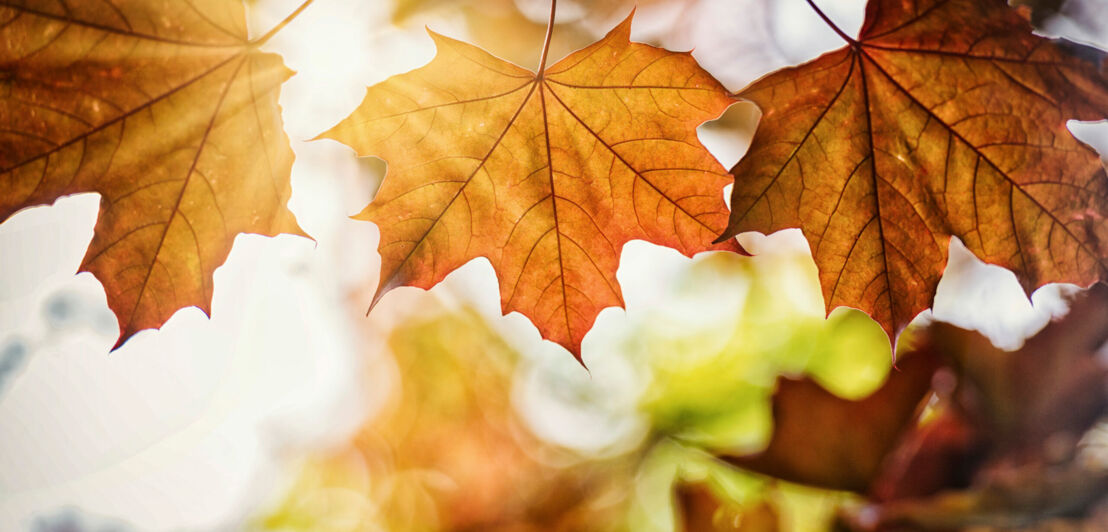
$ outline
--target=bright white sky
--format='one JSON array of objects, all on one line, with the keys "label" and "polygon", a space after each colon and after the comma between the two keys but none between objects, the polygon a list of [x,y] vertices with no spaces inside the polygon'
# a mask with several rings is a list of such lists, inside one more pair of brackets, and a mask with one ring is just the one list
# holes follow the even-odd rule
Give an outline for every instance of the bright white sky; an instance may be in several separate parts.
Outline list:
[{"label": "bright white sky", "polygon": [[[237,528],[240,521],[276,496],[288,478],[286,458],[341,441],[365,419],[390,384],[391,369],[380,342],[391,325],[419,307],[419,298],[433,298],[449,306],[475,305],[544,372],[521,396],[521,406],[538,435],[581,449],[603,449],[637,437],[642,427],[632,410],[638,389],[632,369],[607,352],[614,343],[602,332],[589,335],[584,347],[591,378],[560,348],[540,340],[533,327],[519,314],[500,319],[496,281],[487,261],[471,262],[429,294],[415,289],[397,289],[366,319],[359,310],[368,304],[377,273],[376,228],[347,218],[367,203],[377,180],[374,167],[357,161],[349,149],[331,141],[305,142],[349,113],[361,101],[365,86],[426,63],[434,50],[421,24],[457,38],[467,38],[465,26],[449,8],[404,30],[388,26],[390,3],[382,0],[319,0],[266,46],[299,73],[282,88],[283,117],[296,154],[291,208],[316,243],[291,237],[240,236],[226,265],[218,269],[211,321],[194,308],[180,311],[159,331],[142,332],[109,356],[117,331],[99,283],[89,274],[73,276],[91,236],[99,199],[94,195],[65,198],[52,207],[28,209],[0,227],[0,530],[27,530],[35,517],[72,505],[92,514],[118,517],[142,530]],[[732,88],[782,64],[808,59],[842,44],[801,0],[773,1],[769,26],[745,27],[751,15],[765,9],[731,0],[703,0],[703,27],[680,35],[667,31],[665,19],[640,8],[632,34],[643,40],[641,27],[666,37],[670,48],[696,48],[697,57]],[[1010,273],[982,265],[965,253],[955,253],[951,266],[961,274],[943,281],[934,314],[957,323],[984,327],[993,339],[1012,346],[1059,309],[1054,288],[1036,293],[1037,310],[1027,303]],[[672,304],[666,282],[677,277],[690,262],[671,251],[636,242],[626,248],[619,276],[631,314]],[[610,399],[595,409],[560,404],[542,375],[557,375],[559,385],[587,388]],[[251,23],[259,35],[294,9],[300,0],[258,0]],[[849,32],[860,26],[863,1],[823,0],[819,3]],[[751,246],[775,254],[806,247],[797,232],[766,239],[750,235]],[[728,168],[745,148],[730,136],[703,139]],[[775,39],[776,47],[740,55],[748,40],[703,41],[721,35]],[[607,309],[598,322],[597,331],[619,331],[625,312]],[[714,49],[737,50],[732,54],[709,54]],[[705,308],[704,300],[685,308]]]}]

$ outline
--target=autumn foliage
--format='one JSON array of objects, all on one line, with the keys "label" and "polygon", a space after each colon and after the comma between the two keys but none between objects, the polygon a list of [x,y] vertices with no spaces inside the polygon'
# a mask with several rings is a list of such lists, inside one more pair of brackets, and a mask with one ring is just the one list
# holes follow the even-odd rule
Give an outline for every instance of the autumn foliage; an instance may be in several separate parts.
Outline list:
[{"label": "autumn foliage", "polygon": [[210,313],[214,270],[224,262],[238,233],[303,234],[286,205],[291,192],[289,180],[293,156],[282,126],[277,100],[281,83],[291,75],[278,56],[257,51],[258,41],[247,40],[245,12],[241,1],[205,0],[189,3],[137,1],[122,3],[115,11],[87,3],[71,9],[62,2],[21,2],[0,4],[0,118],[0,220],[5,220],[23,208],[51,203],[60,196],[85,192],[99,192],[102,201],[95,234],[80,268],[98,277],[122,329],[117,347],[140,330],[159,327],[179,309],[192,305]]},{"label": "autumn foliage", "polygon": [[[623,243],[642,238],[689,254],[711,249],[743,251],[729,235],[802,227],[820,270],[826,305],[858,307],[873,316],[892,337],[929,305],[943,268],[950,236],[958,236],[980,258],[1012,269],[1029,290],[1050,281],[1088,285],[1105,277],[1108,180],[1096,153],[1067,133],[1066,120],[1098,120],[1108,116],[1104,53],[1034,36],[1026,19],[997,0],[873,0],[857,40],[840,32],[848,46],[801,66],[771,74],[739,93],[763,108],[764,118],[749,152],[736,167],[730,219],[719,195],[729,176],[696,139],[695,128],[723,111],[734,100],[691,56],[629,42],[630,16],[602,40],[547,68],[545,48],[537,75],[494,57],[476,47],[432,33],[440,54],[429,65],[372,87],[353,115],[323,134],[384,158],[392,165],[379,197],[359,216],[381,227],[382,276],[375,301],[396,285],[429,288],[469,259],[486,256],[498,271],[503,312],[520,311],[544,334],[580,357],[580,344],[601,309],[623,304],[615,273]],[[224,261],[235,233],[302,234],[286,207],[291,156],[280,123],[276,94],[287,73],[275,56],[260,53],[246,36],[242,5],[235,1],[212,0],[195,8],[132,1],[115,10],[65,10],[49,1],[5,6],[5,79],[2,217],[74,192],[101,192],[101,219],[82,268],[98,276],[121,323],[120,343],[139,330],[159,326],[181,306],[210,306],[212,270]]]},{"label": "autumn foliage", "polygon": [[[1108,57],[1103,50],[1035,35],[1028,12],[998,0],[869,0],[860,33],[849,36],[808,0],[846,45],[809,62],[769,74],[733,94],[690,54],[630,41],[633,12],[600,40],[547,66],[554,14],[534,72],[429,30],[438,52],[428,65],[373,85],[349,116],[319,135],[389,164],[381,189],[356,218],[377,225],[382,268],[372,306],[397,286],[431,288],[469,260],[487,258],[498,277],[502,313],[520,312],[547,338],[581,360],[582,341],[603,308],[624,306],[617,273],[624,244],[640,239],[690,255],[710,251],[748,255],[736,235],[799,228],[810,244],[828,314],[838,306],[861,309],[880,325],[893,344],[912,320],[931,306],[955,236],[979,259],[1012,270],[1027,293],[1049,282],[1088,287],[1108,280],[1108,174],[1097,152],[1070,135],[1067,122],[1108,120]],[[238,233],[305,235],[287,206],[293,157],[277,105],[281,85],[292,74],[277,56],[258,48],[312,3],[308,0],[274,29],[250,40],[242,0],[122,0],[102,3],[27,0],[0,2],[0,219],[73,193],[96,192],[102,198],[95,232],[80,269],[96,275],[121,326],[117,347],[141,330],[161,327],[179,308],[210,310],[214,270],[224,262]],[[1094,354],[1108,332],[1108,298],[1101,286],[1074,298],[1074,311],[1013,353],[1002,352],[974,333],[935,323],[910,342],[885,385],[868,398],[844,400],[802,376],[781,377],[773,400],[774,434],[763,450],[709,449],[731,466],[787,481],[854,493],[864,501],[840,513],[838,527],[857,530],[958,529],[982,523],[1021,524],[1089,511],[1108,488],[1108,475],[1083,463],[1076,441],[1108,409],[1107,376]],[[489,415],[510,425],[506,389],[495,388],[499,403],[459,390],[462,418],[440,420],[476,430],[455,462],[425,449],[397,467],[439,466],[464,479],[480,455],[502,453],[503,473],[542,476],[542,488],[565,494],[547,514],[526,514],[541,496],[501,483],[488,486],[498,501],[472,491],[428,502],[423,484],[397,494],[451,516],[453,529],[504,522],[522,530],[576,526],[590,515],[567,484],[608,492],[614,485],[574,469],[554,471],[520,449],[519,439],[487,428]],[[749,150],[729,173],[699,141],[696,129],[742,99],[763,112]],[[742,514],[699,483],[678,485],[678,525],[690,530],[737,529],[718,516]],[[389,454],[391,447],[446,447],[453,433],[408,431],[402,415],[350,452]],[[768,502],[748,509],[747,530],[777,528],[777,511]],[[729,207],[722,191],[733,183]]]},{"label": "autumn foliage", "polygon": [[868,312],[893,338],[920,312],[929,307],[946,261],[950,236],[958,236],[979,259],[1011,269],[1028,292],[1050,281],[1087,285],[1108,278],[1108,177],[1097,153],[1070,135],[1066,121],[1108,119],[1108,65],[1101,51],[1035,36],[1028,21],[1000,1],[960,0],[872,0],[857,40],[841,33],[848,45],[806,64],[766,76],[739,93],[762,108],[764,116],[747,155],[735,166],[731,221],[725,236],[752,230],[766,233],[800,226],[808,240],[819,269],[827,310],[844,305]]},{"label": "autumn foliage", "polygon": [[349,144],[362,155],[379,155],[391,164],[389,175],[373,202],[358,217],[381,227],[382,275],[375,301],[397,285],[429,288],[472,258],[488,257],[498,274],[503,312],[518,311],[529,317],[543,335],[580,357],[580,343],[601,309],[624,304],[615,275],[623,244],[636,238],[672,247],[688,255],[710,249],[742,251],[734,240],[713,246],[709,243],[726,225],[727,210],[721,194],[729,174],[697,141],[696,126],[721,114],[734,99],[689,56],[629,41],[631,16],[600,41],[535,74],[499,59],[478,48],[431,32],[439,52],[429,65],[371,87],[357,111],[321,136]]}]

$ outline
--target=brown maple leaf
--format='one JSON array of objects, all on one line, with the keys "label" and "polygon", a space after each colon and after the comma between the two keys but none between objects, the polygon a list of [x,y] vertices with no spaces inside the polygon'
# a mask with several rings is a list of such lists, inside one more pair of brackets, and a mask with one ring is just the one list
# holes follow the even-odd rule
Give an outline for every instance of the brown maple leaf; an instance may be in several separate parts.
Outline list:
[{"label": "brown maple leaf", "polygon": [[920,403],[930,391],[931,379],[939,365],[939,357],[929,351],[921,351],[907,356],[891,371],[885,384],[870,395],[860,400],[848,400],[836,396],[810,378],[796,379],[780,377],[772,401],[775,427],[770,441],[765,449],[756,454],[745,456],[727,456],[728,461],[741,467],[790,481],[833,489],[864,492],[878,474],[886,454],[894,448],[903,432],[913,421]]},{"label": "brown maple leaf", "polygon": [[374,303],[391,288],[406,285],[428,289],[471,258],[488,257],[498,274],[503,312],[520,311],[535,323],[543,337],[559,343],[580,358],[580,342],[602,308],[624,303],[615,275],[623,244],[634,238],[672,247],[687,255],[710,249],[743,251],[734,240],[713,247],[709,242],[726,224],[727,211],[721,193],[730,175],[698,142],[695,127],[719,115],[734,100],[688,53],[675,53],[629,41],[631,15],[602,39],[536,74],[499,59],[474,46],[430,32],[439,52],[428,65],[369,88],[364,101],[350,116],[322,135],[352,146],[361,155],[378,155],[390,163],[389,174],[373,202],[356,218],[376,222],[381,232],[382,275]]},{"label": "brown maple leaf", "polygon": [[102,200],[94,235],[79,270],[93,273],[105,287],[108,303],[119,319],[121,332],[116,348],[139,330],[159,327],[178,309],[194,305],[209,314],[214,270],[224,262],[238,233],[304,235],[285,206],[290,194],[289,176],[293,155],[282,127],[278,99],[279,85],[291,75],[278,56],[259,52],[257,48],[272,32],[257,41],[248,40],[242,0],[193,0],[189,2],[141,0],[70,5],[60,1],[0,1],[0,193],[0,221],[27,207],[48,204],[63,195],[97,191]]},{"label": "brown maple leaf", "polygon": [[881,471],[868,491],[870,505],[846,512],[847,521],[860,530],[960,530],[969,527],[1027,527],[1059,516],[1090,518],[1089,526],[1074,529],[1097,530],[1094,507],[1108,495],[1108,471],[1096,457],[1098,427],[1108,410],[1108,370],[1097,356],[1108,338],[1108,286],[1098,284],[1088,291],[1076,295],[1067,314],[1044,327],[1016,351],[1006,352],[995,348],[984,335],[937,322],[923,332],[927,348],[941,355],[949,365],[944,377],[936,379],[929,415],[904,432],[895,450],[883,458]]},{"label": "brown maple leaf", "polygon": [[765,451],[741,457],[723,453],[728,463],[789,481],[864,494],[868,504],[842,507],[843,524],[855,530],[962,530],[972,526],[1026,526],[1057,515],[1085,516],[1108,492],[1108,471],[1097,457],[1098,434],[1108,408],[1107,368],[1097,359],[1108,338],[1108,286],[1099,284],[1073,298],[1069,312],[1031,337],[1021,349],[1009,353],[996,348],[981,334],[936,322],[912,335],[919,346],[907,351],[882,387],[860,401],[839,398],[811,379],[779,379],[772,406],[775,428]]},{"label": "brown maple leaf", "polygon": [[1000,0],[870,0],[859,38],[852,39],[835,28],[849,45],[803,65],[778,71],[752,84],[739,95],[761,106],[764,116],[748,153],[735,167],[731,219],[724,238],[745,231],[771,232],[797,226],[803,230],[818,266],[827,309],[849,305],[871,314],[893,339],[916,314],[929,307],[946,261],[950,236],[957,236],[981,259],[1013,270],[1027,291],[1051,281],[1087,285],[1108,277],[1108,178],[1097,153],[1071,136],[1065,122],[1108,118],[1108,72],[1102,51],[1037,37],[1026,20]]}]

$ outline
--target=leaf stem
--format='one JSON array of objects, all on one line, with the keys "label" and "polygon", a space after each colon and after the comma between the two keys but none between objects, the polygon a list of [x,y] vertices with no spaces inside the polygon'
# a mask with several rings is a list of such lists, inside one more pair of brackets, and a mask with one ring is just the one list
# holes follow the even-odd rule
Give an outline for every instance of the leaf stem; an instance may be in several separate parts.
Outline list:
[{"label": "leaf stem", "polygon": [[548,53],[554,26],[557,0],[551,0],[551,7],[547,30],[541,54],[539,68],[537,74],[537,79],[542,79],[545,71]]},{"label": "leaf stem", "polygon": [[314,2],[314,0],[305,0],[301,5],[285,18],[261,37],[251,42],[254,47],[260,46],[266,42],[280,31],[303,12],[306,8]]},{"label": "leaf stem", "polygon": [[852,47],[858,44],[856,40],[852,38],[840,29],[816,4],[813,0],[805,0],[824,21],[832,29],[843,39],[847,41]]}]

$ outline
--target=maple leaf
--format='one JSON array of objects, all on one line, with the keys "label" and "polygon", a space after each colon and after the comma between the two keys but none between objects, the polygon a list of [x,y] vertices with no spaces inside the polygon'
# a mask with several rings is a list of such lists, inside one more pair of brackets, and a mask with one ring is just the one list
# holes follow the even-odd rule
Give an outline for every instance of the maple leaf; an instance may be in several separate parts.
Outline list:
[{"label": "maple leaf", "polygon": [[1017,454],[1040,453],[1050,437],[1063,433],[1079,433],[1093,425],[1108,407],[1108,369],[1095,353],[1108,341],[1108,285],[1098,284],[1073,298],[1070,309],[1064,317],[1050,323],[1032,337],[1019,350],[1008,352],[996,348],[981,334],[943,323],[933,324],[929,333],[937,347],[946,353],[965,382],[962,402],[973,406],[971,421],[980,427],[995,450]]},{"label": "maple leaf", "polygon": [[880,389],[859,401],[840,399],[812,380],[780,379],[773,399],[774,433],[766,449],[754,455],[723,457],[741,467],[790,481],[865,494],[868,505],[843,507],[844,524],[855,530],[960,530],[970,526],[1008,526],[1013,522],[1026,524],[1060,515],[1082,515],[1105,498],[1108,474],[1096,457],[1098,425],[1108,410],[1107,370],[1097,359],[1108,338],[1108,286],[1098,284],[1072,298],[1069,313],[1040,330],[1016,352],[998,350],[981,334],[936,321],[913,336],[919,345],[906,353]]},{"label": "maple leaf", "polygon": [[764,116],[747,155],[733,168],[732,216],[724,237],[751,230],[767,233],[796,226],[803,230],[818,266],[827,310],[844,305],[867,311],[893,339],[916,314],[929,307],[946,261],[950,236],[958,236],[980,259],[1013,270],[1027,291],[1051,281],[1087,285],[1108,277],[1108,178],[1097,153],[1071,136],[1065,122],[1108,118],[1108,75],[1102,51],[1032,35],[1030,24],[1001,0],[870,0],[859,38],[853,39],[834,28],[849,44],[803,65],[778,71],[752,84],[739,95],[761,106]]},{"label": "maple leaf", "polygon": [[429,32],[439,51],[428,65],[370,87],[362,104],[351,115],[321,136],[348,144],[361,155],[378,155],[390,164],[389,173],[373,202],[356,217],[379,225],[382,272],[374,304],[391,288],[406,285],[428,289],[470,259],[487,256],[498,274],[503,312],[518,311],[532,319],[543,336],[564,346],[580,359],[580,342],[602,308],[624,304],[615,275],[623,243],[636,238],[672,247],[687,255],[710,249],[743,251],[734,240],[713,246],[709,243],[726,224],[727,211],[720,191],[730,180],[726,170],[700,145],[694,128],[719,114],[734,100],[688,53],[676,53],[629,41],[631,15],[602,39],[536,74],[499,59],[474,46]]},{"label": "maple leaf", "polygon": [[[69,5],[59,1],[4,1],[0,7],[0,222],[26,207],[48,204],[63,195],[96,191],[102,198],[93,238],[79,269],[94,274],[105,287],[108,303],[119,320],[121,332],[116,348],[139,330],[159,327],[178,309],[194,305],[209,314],[214,270],[225,261],[237,233],[305,235],[285,206],[290,194],[289,176],[293,155],[281,124],[278,96],[280,84],[292,74],[277,56],[256,49],[272,34],[249,42],[242,0],[193,0],[189,2],[138,1]],[[275,30],[307,6],[307,2]]]},{"label": "maple leaf", "polygon": [[914,419],[918,405],[930,390],[931,378],[939,364],[939,358],[932,352],[922,351],[905,357],[890,373],[887,381],[871,395],[856,401],[839,398],[811,379],[779,378],[776,391],[772,399],[775,426],[772,437],[766,448],[757,454],[745,456],[728,456],[726,460],[743,468],[791,481],[833,489],[863,492],[878,474],[884,457],[895,446],[903,431]]},{"label": "maple leaf", "polygon": [[[1108,473],[1096,457],[1098,426],[1108,410],[1108,369],[1097,359],[1108,338],[1108,287],[1100,284],[1073,297],[1068,314],[1044,327],[1016,351],[1006,352],[996,348],[982,334],[935,322],[924,332],[929,348],[942,355],[951,366],[945,377],[937,378],[929,416],[905,432],[895,450],[884,458],[881,472],[869,490],[871,505],[853,513],[852,522],[865,524],[858,529],[956,529],[985,525],[1003,527],[1017,521],[1024,526],[1061,515],[1094,517],[1097,500],[1102,504],[1108,489]],[[1103,529],[1093,524],[1086,530]]]}]

